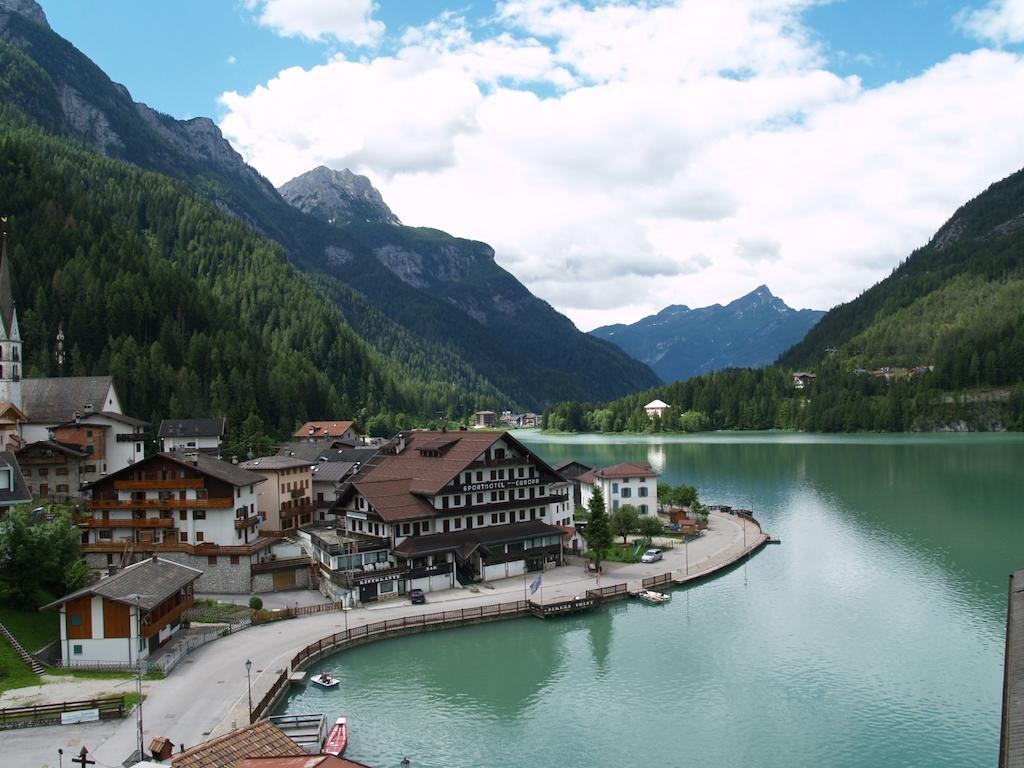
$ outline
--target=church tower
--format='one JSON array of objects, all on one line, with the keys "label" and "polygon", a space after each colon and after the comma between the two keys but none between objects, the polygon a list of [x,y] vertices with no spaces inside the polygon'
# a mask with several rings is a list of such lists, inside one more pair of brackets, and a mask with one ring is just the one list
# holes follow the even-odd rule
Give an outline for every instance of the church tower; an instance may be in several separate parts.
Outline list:
[{"label": "church tower", "polygon": [[3,230],[0,248],[0,403],[9,403],[15,406],[19,411],[23,410],[21,380],[23,368],[22,345],[11,283],[6,226],[7,219],[3,216],[0,220],[0,226]]}]

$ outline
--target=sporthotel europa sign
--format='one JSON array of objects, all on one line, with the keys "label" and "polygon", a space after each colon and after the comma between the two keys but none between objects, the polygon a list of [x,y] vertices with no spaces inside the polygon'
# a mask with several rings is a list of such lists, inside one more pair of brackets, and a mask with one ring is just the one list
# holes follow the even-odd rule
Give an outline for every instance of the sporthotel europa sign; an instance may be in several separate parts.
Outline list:
[{"label": "sporthotel europa sign", "polygon": [[540,478],[521,478],[514,479],[480,482],[466,484],[462,486],[462,492],[473,492],[499,490],[536,485],[540,483]]}]

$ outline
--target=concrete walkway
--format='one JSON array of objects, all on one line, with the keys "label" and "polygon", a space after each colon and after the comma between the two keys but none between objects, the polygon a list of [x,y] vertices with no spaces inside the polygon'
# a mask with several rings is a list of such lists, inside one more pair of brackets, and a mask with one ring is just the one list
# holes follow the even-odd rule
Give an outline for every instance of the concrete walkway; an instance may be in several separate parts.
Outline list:
[{"label": "concrete walkway", "polygon": [[[330,612],[253,627],[208,644],[182,661],[165,680],[146,683],[148,697],[143,705],[145,748],[155,736],[166,736],[176,744],[189,747],[249,721],[245,659],[252,659],[252,702],[257,703],[299,649],[316,640],[342,630],[391,618],[418,615],[453,608],[468,608],[522,599],[532,575],[500,580],[473,590],[455,589],[428,593],[428,604],[413,606],[399,599],[345,612]],[[557,602],[598,586],[634,582],[642,578],[685,569],[688,561],[690,576],[713,571],[732,560],[759,545],[765,537],[755,524],[726,514],[712,513],[709,528],[697,541],[665,551],[664,561],[648,565],[608,563],[599,579],[586,573],[583,560],[543,573],[542,588],[531,598],[537,602]],[[57,747],[64,747],[65,757],[87,746],[100,765],[118,766],[136,749],[136,724],[134,716],[121,721],[3,732],[5,754],[18,755],[17,766],[49,768],[57,765]],[[0,707],[9,706],[6,693],[0,699]]]}]

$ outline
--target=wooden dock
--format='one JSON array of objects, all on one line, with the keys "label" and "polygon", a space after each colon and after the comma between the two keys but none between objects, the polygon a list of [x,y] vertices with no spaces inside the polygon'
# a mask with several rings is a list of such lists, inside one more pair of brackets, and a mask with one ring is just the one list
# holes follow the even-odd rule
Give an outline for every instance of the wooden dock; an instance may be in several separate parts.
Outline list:
[{"label": "wooden dock", "polygon": [[1004,668],[1003,698],[999,758],[999,768],[1024,768],[1024,569],[1017,571],[1009,577],[1008,604]]}]

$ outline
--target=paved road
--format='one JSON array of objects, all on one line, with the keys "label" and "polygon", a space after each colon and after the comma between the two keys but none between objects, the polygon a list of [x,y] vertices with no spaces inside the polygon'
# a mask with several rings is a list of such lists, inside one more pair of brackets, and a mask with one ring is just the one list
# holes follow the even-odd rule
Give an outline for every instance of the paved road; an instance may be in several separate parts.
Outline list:
[{"label": "paved road", "polygon": [[[252,659],[252,701],[258,701],[301,647],[343,629],[396,617],[416,615],[445,609],[471,607],[523,599],[527,581],[520,577],[498,581],[476,593],[462,588],[430,593],[428,605],[414,606],[396,600],[345,612],[332,612],[258,626],[218,640],[199,649],[179,664],[165,680],[147,685],[149,692],[143,708],[145,745],[160,734],[188,747],[248,722],[248,704],[245,659]],[[553,602],[585,592],[589,588],[629,582],[670,571],[683,571],[688,563],[690,575],[713,570],[757,543],[763,535],[756,525],[728,515],[713,512],[708,530],[697,541],[665,551],[665,561],[648,565],[608,564],[599,580],[585,572],[582,561],[543,573],[543,597],[539,590],[532,599]],[[117,767],[136,749],[137,733],[134,716],[123,721],[3,732],[4,755],[18,755],[11,767],[50,768],[57,765],[56,748],[63,747],[66,755],[78,753],[84,743],[95,756],[97,768]]]}]

